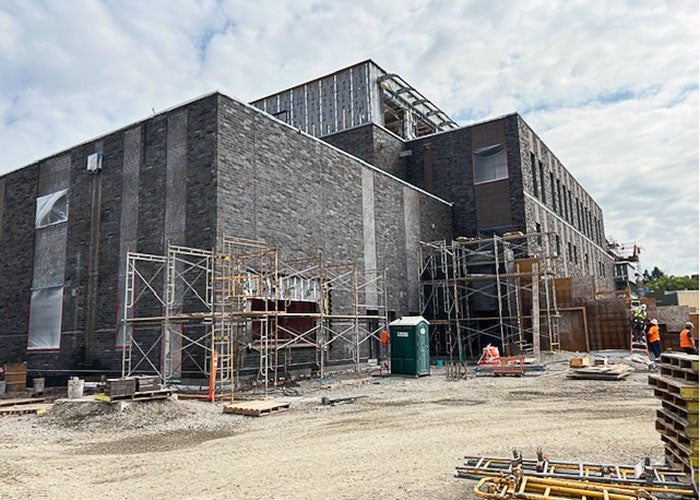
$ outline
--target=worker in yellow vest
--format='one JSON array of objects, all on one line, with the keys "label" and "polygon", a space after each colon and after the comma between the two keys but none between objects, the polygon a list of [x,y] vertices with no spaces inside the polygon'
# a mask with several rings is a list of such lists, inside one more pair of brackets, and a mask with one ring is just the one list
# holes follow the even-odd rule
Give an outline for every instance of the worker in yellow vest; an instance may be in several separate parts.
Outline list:
[{"label": "worker in yellow vest", "polygon": [[659,329],[658,324],[658,320],[654,318],[650,321],[651,325],[647,333],[648,337],[648,346],[654,357],[653,357],[652,361],[659,362],[661,351],[661,342]]},{"label": "worker in yellow vest", "polygon": [[693,323],[687,322],[684,329],[680,333],[680,346],[683,351],[688,354],[698,354],[692,332],[693,327]]}]

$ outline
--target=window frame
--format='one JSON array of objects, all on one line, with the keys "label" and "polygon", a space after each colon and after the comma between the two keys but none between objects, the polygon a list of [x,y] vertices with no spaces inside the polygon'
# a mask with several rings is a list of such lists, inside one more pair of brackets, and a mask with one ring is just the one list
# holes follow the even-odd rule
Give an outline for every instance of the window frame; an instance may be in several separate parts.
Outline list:
[{"label": "window frame", "polygon": [[[507,150],[505,143],[497,143],[491,145],[473,149],[472,152],[472,166],[473,186],[509,179],[509,166]],[[503,148],[498,153],[502,152],[505,160],[504,164],[505,172],[504,176],[490,178],[486,180],[477,180],[477,162],[476,160],[480,152],[497,147]],[[498,172],[494,172],[495,175]]]}]

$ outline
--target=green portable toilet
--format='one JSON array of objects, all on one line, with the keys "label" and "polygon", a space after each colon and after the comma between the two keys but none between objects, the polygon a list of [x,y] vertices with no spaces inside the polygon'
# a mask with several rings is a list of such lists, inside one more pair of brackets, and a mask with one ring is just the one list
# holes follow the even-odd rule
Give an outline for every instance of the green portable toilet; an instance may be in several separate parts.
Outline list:
[{"label": "green portable toilet", "polygon": [[419,376],[430,375],[429,354],[429,323],[422,316],[405,316],[390,323],[391,373]]}]

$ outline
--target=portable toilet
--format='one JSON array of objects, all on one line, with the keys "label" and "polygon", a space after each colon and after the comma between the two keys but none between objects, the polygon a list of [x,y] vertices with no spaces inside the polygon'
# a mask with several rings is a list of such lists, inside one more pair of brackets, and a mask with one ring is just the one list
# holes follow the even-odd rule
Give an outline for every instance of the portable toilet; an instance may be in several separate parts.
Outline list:
[{"label": "portable toilet", "polygon": [[390,323],[391,373],[419,376],[430,375],[429,352],[429,322],[420,316],[405,316]]}]

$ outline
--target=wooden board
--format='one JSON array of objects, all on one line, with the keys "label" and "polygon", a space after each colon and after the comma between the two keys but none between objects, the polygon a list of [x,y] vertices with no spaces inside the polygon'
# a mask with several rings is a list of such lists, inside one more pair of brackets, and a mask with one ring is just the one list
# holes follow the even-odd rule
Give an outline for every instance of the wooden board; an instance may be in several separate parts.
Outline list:
[{"label": "wooden board", "polygon": [[567,374],[567,378],[578,379],[607,380],[619,380],[628,376],[633,371],[629,366],[620,364],[620,365],[593,367],[570,369]]},{"label": "wooden board", "polygon": [[248,402],[236,402],[228,404],[223,407],[223,412],[226,413],[238,414],[252,416],[260,416],[289,409],[290,404],[286,403],[271,401],[250,401]]}]

